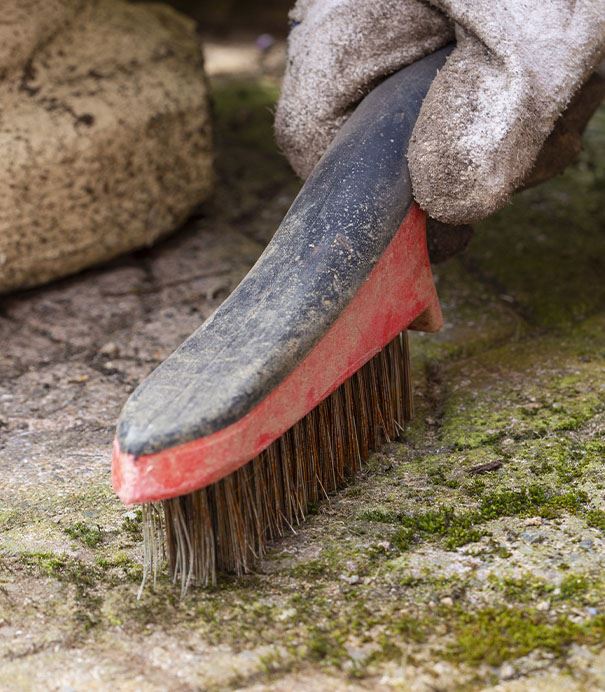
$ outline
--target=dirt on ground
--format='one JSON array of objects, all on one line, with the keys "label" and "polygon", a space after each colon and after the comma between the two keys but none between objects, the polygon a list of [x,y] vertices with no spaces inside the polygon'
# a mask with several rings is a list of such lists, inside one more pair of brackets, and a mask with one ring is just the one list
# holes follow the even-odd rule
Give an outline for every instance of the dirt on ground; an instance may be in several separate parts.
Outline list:
[{"label": "dirt on ground", "polygon": [[291,536],[273,546],[257,573],[238,579],[224,576],[212,590],[193,589],[184,601],[164,576],[137,600],[141,571],[141,510],[122,506],[110,488],[110,457],[115,421],[130,391],[221,303],[259,256],[300,186],[273,142],[271,123],[283,53],[281,44],[263,57],[250,41],[208,43],[208,59],[215,110],[218,184],[216,193],[176,235],[157,246],[46,287],[1,299],[0,313],[0,690],[226,690],[455,690],[605,690],[605,424],[605,110],[592,119],[581,160],[558,179],[518,195],[511,206],[479,226],[466,253],[435,269],[446,325],[439,335],[413,334],[417,414],[405,436],[374,454],[359,480],[318,507]]}]

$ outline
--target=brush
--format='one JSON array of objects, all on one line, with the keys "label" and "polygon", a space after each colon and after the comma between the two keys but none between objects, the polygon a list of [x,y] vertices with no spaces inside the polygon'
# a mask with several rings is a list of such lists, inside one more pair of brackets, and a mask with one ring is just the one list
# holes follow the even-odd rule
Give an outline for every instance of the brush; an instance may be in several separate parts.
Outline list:
[{"label": "brush", "polygon": [[450,52],[449,46],[390,76],[361,101],[305,183],[270,243],[249,273],[216,312],[171,355],[130,395],[118,422],[112,463],[113,487],[126,504],[143,503],[146,574],[155,573],[166,554],[171,574],[185,593],[191,584],[214,585],[219,572],[242,574],[252,571],[269,544],[303,520],[308,508],[339,488],[358,472],[373,449],[398,436],[413,413],[407,329],[436,331],[443,322],[428,257],[424,214],[413,201],[406,152],[411,132],[430,83]]}]

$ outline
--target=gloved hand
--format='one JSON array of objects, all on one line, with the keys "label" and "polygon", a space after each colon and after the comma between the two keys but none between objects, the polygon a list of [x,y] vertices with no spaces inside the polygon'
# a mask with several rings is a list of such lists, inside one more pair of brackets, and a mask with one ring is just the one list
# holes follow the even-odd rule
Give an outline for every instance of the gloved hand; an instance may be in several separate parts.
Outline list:
[{"label": "gloved hand", "polygon": [[431,217],[456,225],[481,219],[504,205],[513,191],[528,177],[541,149],[562,112],[605,55],[605,0],[432,0],[426,3],[419,0],[299,0],[291,13],[293,27],[289,39],[289,59],[276,116],[276,138],[299,175],[306,177],[356,104],[381,78],[456,39],[456,48],[432,84],[415,127],[408,154],[414,196]]}]

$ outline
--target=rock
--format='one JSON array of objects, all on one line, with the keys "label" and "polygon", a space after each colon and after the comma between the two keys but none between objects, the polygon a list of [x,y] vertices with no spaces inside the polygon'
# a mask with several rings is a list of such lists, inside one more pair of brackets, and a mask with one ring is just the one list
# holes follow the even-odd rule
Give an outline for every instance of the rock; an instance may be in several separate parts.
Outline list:
[{"label": "rock", "polygon": [[515,669],[510,663],[506,663],[501,666],[500,673],[501,678],[505,680],[513,678],[515,674]]},{"label": "rock", "polygon": [[541,526],[543,522],[542,521],[541,517],[530,517],[526,519],[525,518],[524,525],[527,526]]},{"label": "rock", "polygon": [[351,575],[341,574],[340,579],[350,585],[354,585],[359,583],[360,579],[359,575],[355,574]]},{"label": "rock", "polygon": [[25,2],[21,0],[3,0],[2,7],[2,40],[0,44],[0,65],[3,71],[23,67],[39,44],[54,34],[63,26],[67,25],[84,7],[88,0],[30,0]]},{"label": "rock", "polygon": [[277,616],[276,616],[278,621],[283,622],[291,619],[296,616],[296,608],[287,608],[279,612]]},{"label": "rock", "polygon": [[200,50],[193,23],[168,7],[157,4],[129,4],[120,0],[79,2],[31,0],[26,6],[10,0],[5,11],[10,20],[0,28],[0,70],[5,78],[0,83],[0,292],[40,284],[153,242],[179,225],[211,189],[211,146],[206,87]]},{"label": "rock", "polygon": [[104,356],[108,356],[110,357],[115,356],[119,354],[119,348],[115,342],[110,341],[103,345],[99,350],[99,354]]}]

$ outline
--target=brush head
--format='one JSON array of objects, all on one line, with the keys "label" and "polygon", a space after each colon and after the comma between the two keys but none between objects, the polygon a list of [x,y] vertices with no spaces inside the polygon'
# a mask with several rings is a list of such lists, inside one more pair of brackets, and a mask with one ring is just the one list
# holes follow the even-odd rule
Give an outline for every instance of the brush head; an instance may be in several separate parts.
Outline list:
[{"label": "brush head", "polygon": [[308,508],[341,487],[361,470],[363,462],[382,442],[397,438],[412,415],[412,391],[407,337],[405,333],[398,336],[315,408],[250,462],[218,482],[197,491],[162,502],[161,508],[146,506],[146,574],[157,573],[161,553],[156,543],[163,540],[174,581],[180,581],[183,596],[192,583],[207,586],[216,582],[218,572],[241,574],[251,571],[264,554],[268,543],[283,535],[304,519]]}]

